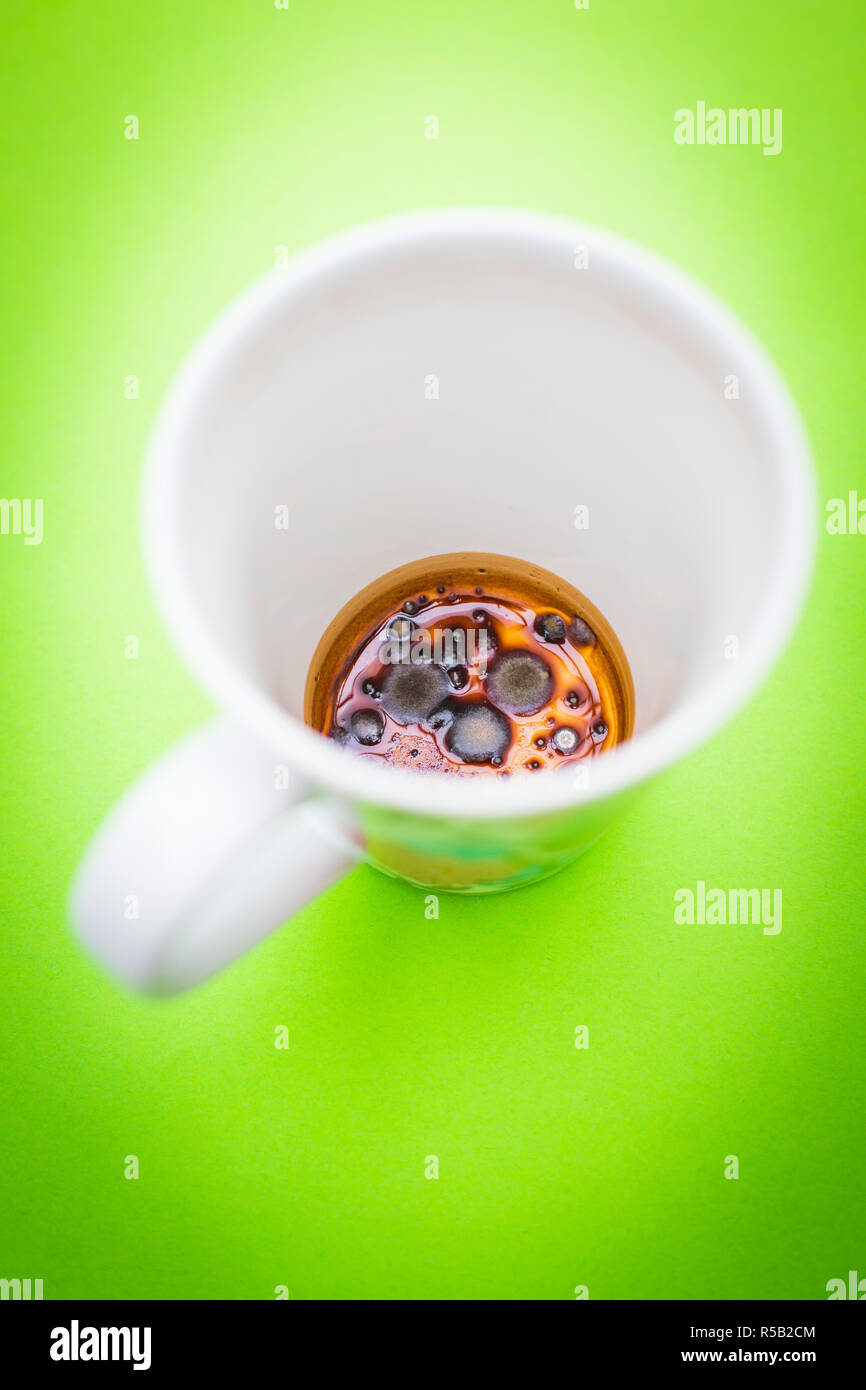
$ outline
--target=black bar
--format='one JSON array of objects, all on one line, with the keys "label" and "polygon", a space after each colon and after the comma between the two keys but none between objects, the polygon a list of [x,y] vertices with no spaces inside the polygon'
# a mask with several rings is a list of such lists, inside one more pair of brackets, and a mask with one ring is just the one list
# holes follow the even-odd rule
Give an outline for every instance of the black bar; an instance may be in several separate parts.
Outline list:
[{"label": "black bar", "polygon": [[[4,1362],[55,1376],[114,1374],[147,1374],[160,1376],[166,1372],[245,1373],[269,1356],[289,1374],[305,1342],[315,1350],[319,1370],[327,1367],[341,1348],[359,1371],[390,1364],[411,1319],[414,1339],[422,1338],[410,1358],[414,1366],[400,1356],[405,1381],[433,1368],[439,1355],[455,1370],[447,1339],[447,1310],[440,1308],[430,1325],[422,1303],[400,1303],[400,1321],[377,1333],[368,1313],[354,1331],[351,1307],[313,1309],[304,1301],[170,1302],[5,1301],[0,1306]],[[715,1365],[727,1370],[806,1368],[821,1374],[862,1369],[864,1318],[860,1310],[831,1301],[617,1302],[574,1301],[564,1313],[546,1318],[545,1342],[525,1341],[536,1330],[527,1314],[510,1314],[508,1330],[494,1336],[479,1322],[472,1337],[476,1355],[460,1357],[464,1375],[479,1355],[495,1364],[497,1347],[510,1357],[516,1345],[534,1346],[544,1365],[552,1349],[546,1338],[562,1332],[574,1371],[594,1365],[614,1372],[696,1370]],[[106,1359],[88,1359],[93,1349]]]}]

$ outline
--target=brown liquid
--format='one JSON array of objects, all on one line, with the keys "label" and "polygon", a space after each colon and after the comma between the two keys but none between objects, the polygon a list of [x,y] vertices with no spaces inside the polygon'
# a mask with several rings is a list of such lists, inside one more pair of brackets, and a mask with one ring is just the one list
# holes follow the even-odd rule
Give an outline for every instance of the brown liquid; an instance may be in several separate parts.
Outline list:
[{"label": "brown liquid", "polygon": [[394,570],[366,588],[341,610],[319,643],[309,672],[305,697],[305,720],[356,755],[420,771],[472,775],[536,774],[573,766],[612,747],[632,734],[634,702],[633,685],[625,655],[609,624],[583,595],[549,572],[507,556],[461,554],[434,557]]}]

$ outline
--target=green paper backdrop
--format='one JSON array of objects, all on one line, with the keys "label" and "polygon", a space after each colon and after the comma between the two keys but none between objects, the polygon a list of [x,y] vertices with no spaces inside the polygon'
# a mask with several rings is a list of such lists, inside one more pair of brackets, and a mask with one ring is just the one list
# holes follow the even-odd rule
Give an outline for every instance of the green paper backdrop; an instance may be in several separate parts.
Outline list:
[{"label": "green paper backdrop", "polygon": [[[724,6],[651,0],[532,1],[291,0],[286,11],[267,1],[7,4],[4,21],[3,164],[3,496],[44,498],[44,543],[0,535],[4,694],[0,1160],[0,1277],[44,1278],[45,1297],[271,1299],[285,1285],[293,1298],[571,1299],[582,1284],[593,1298],[825,1298],[827,1280],[866,1270],[863,962],[865,535],[828,535],[819,513],[819,568],[804,619],[779,668],[727,737],[717,739],[667,777],[576,867],[530,890],[484,901],[442,897],[439,921],[426,920],[422,894],[362,867],[232,970],[190,996],[159,1004],[128,998],[81,955],[64,921],[66,887],[88,834],[135,773],[209,712],[157,622],[137,546],[141,453],[160,398],[182,356],[214,314],[275,259],[340,228],[402,209],[470,201],[563,212],[617,230],[680,263],[731,304],[774,354],[802,408],[817,454],[822,502],[866,486],[863,458],[864,43],[858,5],[733,1]],[[784,928],[676,926],[672,895],[695,882],[782,888]],[[673,112],[697,104],[783,109],[784,150],[675,145]],[[124,660],[124,638],[139,636],[140,660]],[[130,114],[140,119],[139,140],[123,138]],[[440,120],[439,140],[424,139],[429,114]],[[724,1178],[727,1155],[739,1158],[739,1179]],[[124,1177],[126,1156],[138,1156],[139,1179]]]}]

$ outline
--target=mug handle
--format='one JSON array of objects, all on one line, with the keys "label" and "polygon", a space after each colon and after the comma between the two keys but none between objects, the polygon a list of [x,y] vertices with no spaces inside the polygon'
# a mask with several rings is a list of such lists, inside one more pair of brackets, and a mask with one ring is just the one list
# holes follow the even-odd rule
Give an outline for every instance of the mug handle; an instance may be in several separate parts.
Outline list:
[{"label": "mug handle", "polygon": [[254,742],[248,734],[220,716],[176,744],[136,780],[100,825],[78,868],[70,893],[69,912],[78,936],[94,957],[127,985],[151,994],[171,994],[198,984],[248,950],[352,868],[362,855],[360,836],[349,811],[340,803],[310,794],[310,785]]}]

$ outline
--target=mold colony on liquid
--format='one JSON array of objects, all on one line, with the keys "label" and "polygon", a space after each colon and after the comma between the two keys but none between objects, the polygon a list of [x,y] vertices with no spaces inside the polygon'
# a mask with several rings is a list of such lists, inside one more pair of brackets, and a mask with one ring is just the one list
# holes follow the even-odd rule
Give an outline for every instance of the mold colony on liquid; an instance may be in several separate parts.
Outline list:
[{"label": "mold colony on liquid", "polygon": [[464,775],[536,774],[572,766],[613,746],[629,733],[614,663],[587,622],[573,611],[561,610],[496,585],[464,587],[436,584],[429,592],[413,593],[370,624],[332,686],[318,726],[353,754],[419,770]]}]

